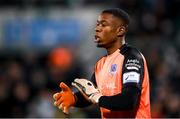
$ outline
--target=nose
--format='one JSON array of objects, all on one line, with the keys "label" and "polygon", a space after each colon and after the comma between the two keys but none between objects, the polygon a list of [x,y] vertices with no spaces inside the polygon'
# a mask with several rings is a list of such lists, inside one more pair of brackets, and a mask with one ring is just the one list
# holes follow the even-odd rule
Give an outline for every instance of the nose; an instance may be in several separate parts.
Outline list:
[{"label": "nose", "polygon": [[95,28],[95,32],[100,32],[100,29],[97,25]]}]

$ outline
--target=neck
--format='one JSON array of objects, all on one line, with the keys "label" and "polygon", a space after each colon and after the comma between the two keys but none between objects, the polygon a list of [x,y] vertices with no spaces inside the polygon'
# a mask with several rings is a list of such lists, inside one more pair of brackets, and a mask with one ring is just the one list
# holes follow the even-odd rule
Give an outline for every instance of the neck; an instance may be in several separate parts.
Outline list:
[{"label": "neck", "polygon": [[122,39],[116,40],[118,41],[114,43],[111,47],[107,48],[106,48],[108,55],[112,54],[113,53],[118,49],[124,44],[125,44],[125,38],[123,36]]}]

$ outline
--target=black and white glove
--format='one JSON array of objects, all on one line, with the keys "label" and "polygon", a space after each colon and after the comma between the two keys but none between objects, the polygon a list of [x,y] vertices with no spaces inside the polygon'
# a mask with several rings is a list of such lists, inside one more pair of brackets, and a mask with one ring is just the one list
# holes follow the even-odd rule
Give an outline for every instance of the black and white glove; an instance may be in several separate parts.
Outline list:
[{"label": "black and white glove", "polygon": [[72,84],[74,86],[78,89],[85,98],[95,104],[97,104],[99,101],[99,99],[102,95],[97,88],[95,88],[94,84],[90,81],[86,79],[80,79],[76,78]]}]

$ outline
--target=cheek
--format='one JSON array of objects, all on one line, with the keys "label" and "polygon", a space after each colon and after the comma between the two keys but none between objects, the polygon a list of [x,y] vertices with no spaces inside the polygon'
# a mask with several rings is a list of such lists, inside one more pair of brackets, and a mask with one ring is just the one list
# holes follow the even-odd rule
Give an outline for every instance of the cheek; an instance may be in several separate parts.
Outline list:
[{"label": "cheek", "polygon": [[102,35],[105,36],[110,36],[111,34],[111,29],[107,29],[109,28],[105,29],[102,31]]},{"label": "cheek", "polygon": [[105,39],[110,39],[108,40],[113,39],[117,36],[116,35],[115,32],[109,31],[105,31],[104,30],[103,35]]}]

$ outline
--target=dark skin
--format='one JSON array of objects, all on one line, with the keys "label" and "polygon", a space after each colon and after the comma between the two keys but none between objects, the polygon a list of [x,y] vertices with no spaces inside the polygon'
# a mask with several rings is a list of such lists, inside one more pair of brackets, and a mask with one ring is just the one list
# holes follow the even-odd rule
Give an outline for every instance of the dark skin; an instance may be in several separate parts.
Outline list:
[{"label": "dark skin", "polygon": [[125,34],[127,32],[127,28],[125,27],[125,23],[119,18],[109,13],[101,13],[99,17],[98,16],[97,24],[95,30],[95,38],[94,42],[97,43],[97,47],[101,47],[106,49],[108,54],[112,54],[114,52],[124,44]]}]

